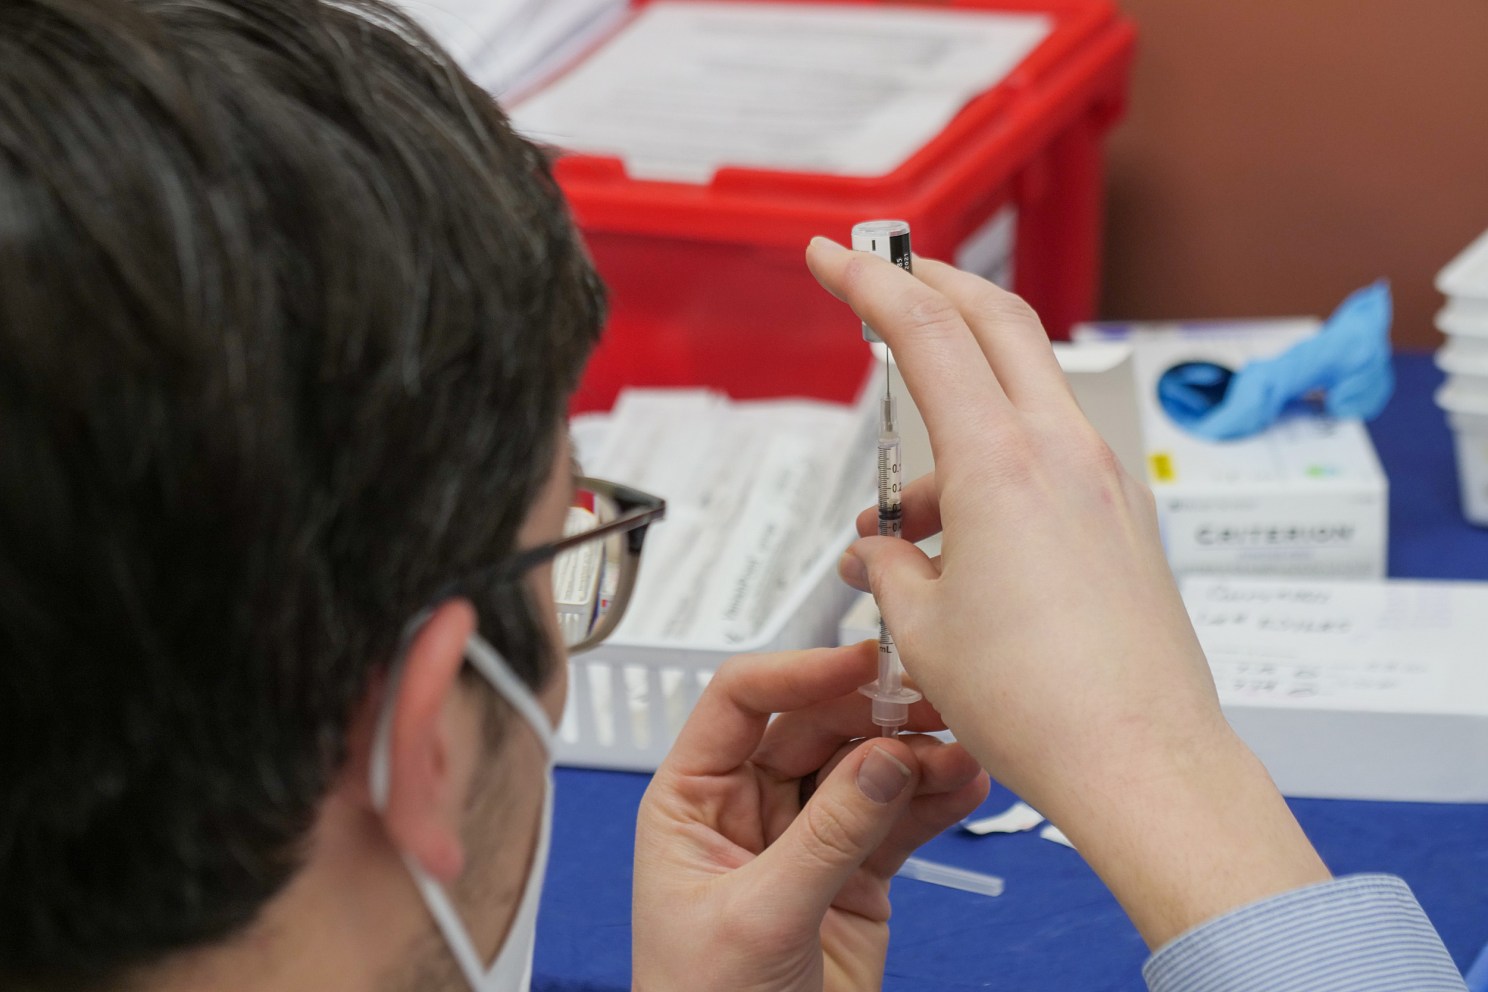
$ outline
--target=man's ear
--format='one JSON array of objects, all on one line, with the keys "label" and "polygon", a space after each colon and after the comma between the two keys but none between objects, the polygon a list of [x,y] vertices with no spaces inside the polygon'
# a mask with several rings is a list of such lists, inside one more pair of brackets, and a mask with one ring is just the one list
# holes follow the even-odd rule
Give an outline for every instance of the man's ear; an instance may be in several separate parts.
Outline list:
[{"label": "man's ear", "polygon": [[465,861],[460,829],[465,808],[470,757],[464,753],[472,748],[469,720],[462,720],[458,676],[464,664],[465,644],[477,626],[474,608],[466,600],[449,600],[434,608],[408,645],[394,703],[389,750],[389,789],[383,818],[392,844],[419,863],[429,875],[447,884],[459,877]]}]

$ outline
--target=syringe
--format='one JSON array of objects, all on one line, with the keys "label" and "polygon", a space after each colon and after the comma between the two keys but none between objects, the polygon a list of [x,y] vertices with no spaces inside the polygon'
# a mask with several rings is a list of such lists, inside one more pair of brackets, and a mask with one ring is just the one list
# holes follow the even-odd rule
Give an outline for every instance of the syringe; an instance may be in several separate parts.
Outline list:
[{"label": "syringe", "polygon": [[[880,405],[880,427],[877,450],[878,504],[878,531],[880,536],[900,537],[902,528],[900,439],[897,424],[897,412],[890,373],[891,356],[885,347],[885,393]],[[895,643],[881,614],[879,630],[878,678],[858,690],[873,700],[872,719],[884,736],[894,736],[899,728],[908,722],[908,705],[922,698],[920,693],[903,685],[903,670]],[[912,270],[909,225],[899,219],[862,222],[852,228],[852,248],[879,255],[907,270]],[[862,326],[864,339],[882,344],[881,339],[865,321]]]}]

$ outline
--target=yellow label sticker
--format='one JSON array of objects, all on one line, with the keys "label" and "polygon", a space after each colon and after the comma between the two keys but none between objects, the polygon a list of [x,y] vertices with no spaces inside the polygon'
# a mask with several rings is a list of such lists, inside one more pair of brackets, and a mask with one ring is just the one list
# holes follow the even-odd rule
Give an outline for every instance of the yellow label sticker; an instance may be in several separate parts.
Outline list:
[{"label": "yellow label sticker", "polygon": [[1149,458],[1151,475],[1156,482],[1172,482],[1176,480],[1176,476],[1171,457],[1168,453],[1160,452],[1151,454]]}]

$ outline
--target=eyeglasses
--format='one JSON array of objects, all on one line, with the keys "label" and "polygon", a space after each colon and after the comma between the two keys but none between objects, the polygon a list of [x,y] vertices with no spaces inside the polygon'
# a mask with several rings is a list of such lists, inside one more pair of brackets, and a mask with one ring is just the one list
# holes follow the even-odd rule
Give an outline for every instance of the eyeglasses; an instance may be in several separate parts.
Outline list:
[{"label": "eyeglasses", "polygon": [[494,581],[511,580],[548,561],[553,561],[553,587],[559,630],[570,654],[594,648],[615,630],[629,605],[638,573],[640,557],[649,524],[665,516],[665,500],[622,485],[594,478],[576,478],[576,490],[560,540],[521,552],[495,566],[486,576]]}]

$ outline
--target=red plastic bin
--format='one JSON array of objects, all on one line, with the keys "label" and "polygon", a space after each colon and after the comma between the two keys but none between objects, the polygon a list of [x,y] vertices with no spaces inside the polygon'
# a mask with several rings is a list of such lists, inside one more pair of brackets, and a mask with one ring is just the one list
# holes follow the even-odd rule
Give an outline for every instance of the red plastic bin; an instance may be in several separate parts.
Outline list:
[{"label": "red plastic bin", "polygon": [[971,101],[940,134],[889,175],[864,179],[724,167],[705,185],[633,179],[616,158],[571,153],[557,161],[556,172],[611,295],[610,321],[573,403],[574,411],[608,409],[624,386],[702,385],[738,398],[797,395],[849,402],[863,383],[870,357],[852,313],[818,287],[804,266],[803,250],[811,236],[822,233],[845,243],[852,224],[875,217],[900,217],[912,224],[916,253],[948,259],[1005,206],[1017,208],[1012,287],[1039,312],[1052,336],[1065,338],[1071,325],[1092,316],[1098,287],[1105,136],[1123,113],[1136,32],[1108,0],[924,0],[919,5],[1048,14],[1056,23],[1050,34],[1002,83]]}]

